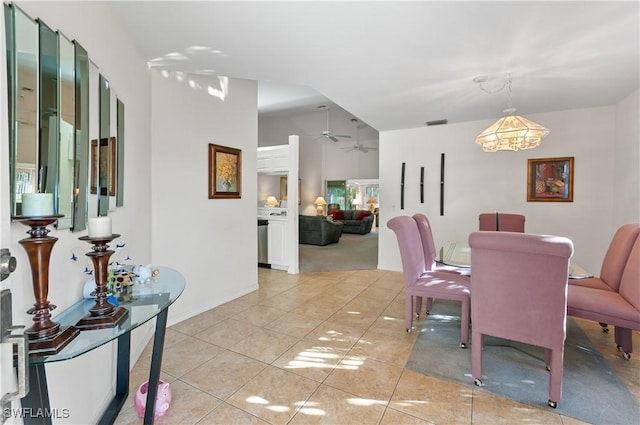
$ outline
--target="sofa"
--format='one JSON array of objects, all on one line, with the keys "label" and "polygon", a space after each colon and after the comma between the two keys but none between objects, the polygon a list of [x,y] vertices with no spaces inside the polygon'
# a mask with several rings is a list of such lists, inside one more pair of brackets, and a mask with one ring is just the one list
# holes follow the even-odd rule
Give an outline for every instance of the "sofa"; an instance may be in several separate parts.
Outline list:
[{"label": "sofa", "polygon": [[343,224],[340,222],[329,221],[326,216],[313,216],[299,215],[299,243],[302,244],[318,245],[323,246],[333,243],[337,243],[339,241],[343,228]]},{"label": "sofa", "polygon": [[366,234],[371,231],[374,220],[374,216],[369,210],[339,210],[332,213],[332,217],[336,222],[340,222],[344,224],[342,231],[343,233],[362,234]]}]

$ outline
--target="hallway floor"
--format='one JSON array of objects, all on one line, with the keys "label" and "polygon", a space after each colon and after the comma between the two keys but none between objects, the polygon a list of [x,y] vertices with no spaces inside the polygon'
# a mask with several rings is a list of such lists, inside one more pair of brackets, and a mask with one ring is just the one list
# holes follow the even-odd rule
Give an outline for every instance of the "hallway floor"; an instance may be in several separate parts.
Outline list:
[{"label": "hallway floor", "polygon": [[[418,332],[405,333],[402,273],[371,270],[330,272],[289,275],[285,272],[259,268],[259,290],[170,327],[166,336],[161,379],[171,383],[173,400],[167,416],[157,419],[158,424],[465,424],[504,424],[525,423],[577,425],[585,422],[554,413],[551,409],[539,409],[495,396],[485,391],[468,388],[419,374],[404,368]],[[634,353],[630,361],[622,361],[613,344],[613,335],[603,334],[596,323],[580,321],[581,325],[632,391],[640,398],[640,337],[634,332]],[[151,342],[131,372],[131,393],[115,424],[142,424],[133,405],[133,395],[137,385],[148,378]],[[415,325],[422,327],[424,313]]]}]

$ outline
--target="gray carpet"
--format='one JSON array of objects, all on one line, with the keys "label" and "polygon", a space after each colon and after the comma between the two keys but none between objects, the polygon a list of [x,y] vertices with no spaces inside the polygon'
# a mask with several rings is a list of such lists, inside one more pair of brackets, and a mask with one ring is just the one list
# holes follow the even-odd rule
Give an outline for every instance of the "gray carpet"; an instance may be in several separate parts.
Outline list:
[{"label": "gray carpet", "polygon": [[376,269],[378,261],[378,235],[376,230],[364,235],[344,233],[341,236],[339,242],[324,246],[320,246],[303,244],[299,244],[299,268],[301,273],[335,271]]},{"label": "gray carpet", "polygon": [[[483,352],[483,390],[530,405],[579,419],[593,424],[616,425],[640,424],[640,405],[600,353],[594,349],[589,339],[572,318],[568,318],[563,377],[563,397],[556,410],[547,406],[549,374],[545,369],[543,349],[492,337],[485,337],[485,348]],[[419,335],[406,367],[420,373],[475,388],[471,374],[471,345],[465,350],[459,348],[459,303],[437,300]]]}]

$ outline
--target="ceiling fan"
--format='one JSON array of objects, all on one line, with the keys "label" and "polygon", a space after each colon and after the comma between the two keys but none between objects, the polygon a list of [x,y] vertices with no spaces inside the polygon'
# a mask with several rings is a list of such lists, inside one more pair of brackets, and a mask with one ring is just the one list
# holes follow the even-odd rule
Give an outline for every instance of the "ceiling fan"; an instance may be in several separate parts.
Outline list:
[{"label": "ceiling fan", "polygon": [[340,140],[337,138],[351,138],[351,136],[349,135],[337,135],[333,133],[334,132],[329,129],[329,108],[323,105],[318,107],[320,109],[325,109],[327,117],[326,118],[327,125],[327,129],[321,133],[322,136],[334,142],[338,142]]},{"label": "ceiling fan", "polygon": [[365,146],[360,142],[359,137],[359,129],[363,126],[359,125],[357,127],[357,142],[353,146],[347,147],[342,147],[341,149],[345,150],[347,152],[357,150],[361,152],[366,153],[370,150],[377,150],[377,148],[373,147],[369,147]]}]

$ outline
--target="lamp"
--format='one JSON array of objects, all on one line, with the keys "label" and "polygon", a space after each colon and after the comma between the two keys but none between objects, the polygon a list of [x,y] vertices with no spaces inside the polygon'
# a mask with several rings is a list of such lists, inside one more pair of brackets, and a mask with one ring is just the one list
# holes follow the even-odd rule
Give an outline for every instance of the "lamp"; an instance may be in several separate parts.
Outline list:
[{"label": "lamp", "polygon": [[268,196],[267,200],[266,201],[266,206],[269,207],[274,207],[278,205],[279,204],[277,199],[273,196]]},{"label": "lamp", "polygon": [[378,200],[374,197],[373,196],[369,197],[367,202],[369,203],[369,211],[373,212],[375,208],[375,205],[374,205],[377,201]]},{"label": "lamp", "polygon": [[362,201],[359,199],[356,199],[352,200],[352,206],[355,208],[353,209],[358,209],[359,206],[362,205]]},{"label": "lamp", "polygon": [[515,151],[534,148],[539,146],[541,139],[549,134],[549,130],[538,124],[518,115],[513,115],[516,110],[511,104],[511,76],[509,76],[501,88],[492,92],[485,89],[482,83],[486,81],[488,77],[477,77],[472,80],[479,84],[480,89],[490,94],[495,93],[507,88],[508,92],[508,108],[504,110],[507,115],[496,122],[476,137],[476,143],[482,145],[483,150],[487,152],[494,152],[504,150],[508,150]]},{"label": "lamp", "polygon": [[317,206],[317,215],[324,215],[324,205],[328,204],[322,196],[318,196],[314,202]]}]

